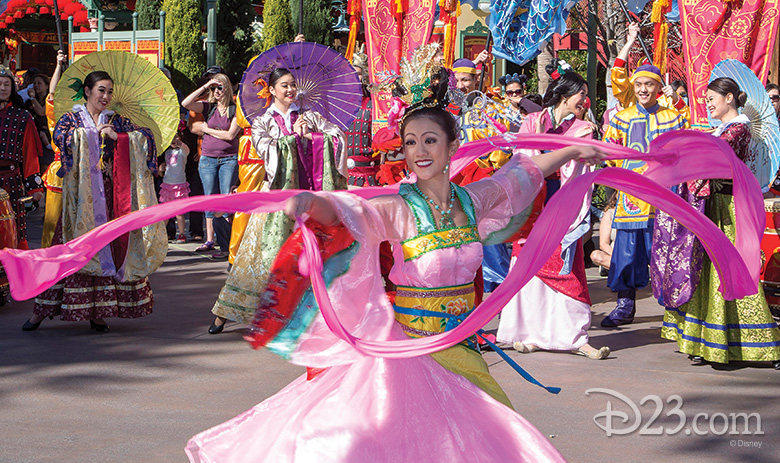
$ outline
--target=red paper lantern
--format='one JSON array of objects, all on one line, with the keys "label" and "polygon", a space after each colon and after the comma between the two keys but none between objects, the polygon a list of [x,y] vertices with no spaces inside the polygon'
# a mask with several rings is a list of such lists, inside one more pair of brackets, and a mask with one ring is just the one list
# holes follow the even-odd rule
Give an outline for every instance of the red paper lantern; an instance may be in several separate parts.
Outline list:
[{"label": "red paper lantern", "polygon": [[53,7],[54,3],[54,0],[44,0],[44,2],[47,6],[52,7]]},{"label": "red paper lantern", "polygon": [[19,19],[20,19],[25,16],[24,15],[24,14],[21,10],[17,10],[14,14],[14,18]]},{"label": "red paper lantern", "polygon": [[79,9],[77,4],[73,3],[70,3],[65,6],[63,10],[66,14],[70,15],[74,15],[75,12]]},{"label": "red paper lantern", "polygon": [[13,16],[9,15],[7,17],[6,15],[5,22],[8,24],[12,24],[15,22],[15,18]]},{"label": "red paper lantern", "polygon": [[84,26],[80,27],[79,31],[82,32],[90,32],[90,28],[89,27],[85,27]]},{"label": "red paper lantern", "polygon": [[126,3],[126,8],[129,10],[133,10],[134,12],[136,5],[136,0],[127,0]]},{"label": "red paper lantern", "polygon": [[64,21],[67,21],[69,17],[69,15],[63,12],[60,16],[60,19]]},{"label": "red paper lantern", "polygon": [[85,10],[80,10],[76,12],[75,12],[73,18],[74,16],[74,24],[78,24],[80,26],[88,24],[88,12]]},{"label": "red paper lantern", "polygon": [[30,6],[26,8],[25,13],[26,14],[34,14],[37,12],[35,8],[31,6]]},{"label": "red paper lantern", "polygon": [[5,22],[0,22],[0,29],[5,29],[7,26]]},{"label": "red paper lantern", "polygon": [[45,6],[43,6],[39,8],[39,13],[42,15],[46,15],[51,14],[51,10],[47,7]]}]

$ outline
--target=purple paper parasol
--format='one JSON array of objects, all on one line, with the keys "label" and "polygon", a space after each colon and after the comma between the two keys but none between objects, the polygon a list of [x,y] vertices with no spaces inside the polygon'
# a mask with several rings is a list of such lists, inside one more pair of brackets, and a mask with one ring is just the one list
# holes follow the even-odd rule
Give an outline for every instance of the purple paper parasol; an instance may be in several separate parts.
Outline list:
[{"label": "purple paper parasol", "polygon": [[284,68],[290,71],[296,79],[298,87],[298,104],[301,110],[313,110],[344,130],[349,128],[361,107],[362,97],[362,85],[356,72],[348,60],[330,48],[313,42],[290,42],[273,47],[252,60],[243,75],[238,96],[244,114],[250,123],[266,111],[267,100],[258,96],[258,92],[263,88],[258,79],[267,80],[269,75],[275,68]]}]

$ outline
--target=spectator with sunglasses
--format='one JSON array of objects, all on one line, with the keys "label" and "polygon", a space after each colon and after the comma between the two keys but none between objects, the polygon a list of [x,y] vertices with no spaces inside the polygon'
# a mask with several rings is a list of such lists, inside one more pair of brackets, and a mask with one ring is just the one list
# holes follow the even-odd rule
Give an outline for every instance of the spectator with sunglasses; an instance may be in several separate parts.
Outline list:
[{"label": "spectator with sunglasses", "polygon": [[[499,78],[498,81],[504,87],[506,100],[512,107],[515,111],[519,111],[524,117],[531,113],[541,111],[542,107],[524,97],[528,78],[525,74],[516,74],[508,74]],[[514,127],[510,126],[510,131],[516,132],[519,127]]]},{"label": "spectator with sunglasses", "polygon": [[774,108],[779,121],[780,121],[780,86],[773,83],[769,83],[766,87],[767,94],[768,94]]},{"label": "spectator with sunglasses", "polygon": [[[181,105],[187,109],[204,115],[204,122],[193,122],[193,132],[202,132],[201,155],[199,163],[199,173],[205,195],[230,193],[231,187],[237,183],[237,160],[239,144],[238,138],[242,130],[239,126],[236,117],[236,108],[233,98],[233,91],[230,79],[224,74],[220,73],[215,75],[205,84],[186,97]],[[207,252],[215,249],[215,227],[220,230],[220,251],[213,254],[214,259],[228,259],[230,232],[224,229],[230,227],[224,216],[215,217],[215,213],[209,210],[206,214],[206,242],[196,250],[200,252]],[[197,101],[203,92],[208,92],[208,102]]]}]

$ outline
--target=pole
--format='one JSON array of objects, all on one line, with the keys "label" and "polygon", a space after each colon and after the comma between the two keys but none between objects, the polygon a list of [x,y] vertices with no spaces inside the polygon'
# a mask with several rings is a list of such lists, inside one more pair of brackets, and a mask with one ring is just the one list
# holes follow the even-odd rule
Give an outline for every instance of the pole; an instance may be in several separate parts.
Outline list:
[{"label": "pole", "polygon": [[597,30],[595,4],[595,0],[588,1],[588,40],[587,63],[587,74],[588,90],[591,106],[595,110],[595,106],[597,91],[597,51],[598,43],[596,38]]},{"label": "pole", "polygon": [[299,15],[298,34],[303,34],[303,7],[304,3],[303,0],[299,0]]},{"label": "pole", "polygon": [[161,68],[165,67],[165,18],[166,14],[165,11],[160,11],[159,14],[160,19],[159,34],[159,58],[158,67]]},{"label": "pole", "polygon": [[138,52],[137,40],[138,20],[138,16],[139,16],[138,12],[133,12],[132,17],[132,39],[131,52],[137,54]]},{"label": "pole", "polygon": [[56,21],[56,26],[57,34],[59,49],[65,52],[62,39],[62,31],[61,20],[57,0],[53,0],[53,5]]},{"label": "pole", "polygon": [[208,9],[207,22],[207,37],[206,41],[207,61],[207,68],[216,65],[216,46],[217,42],[216,31],[216,24],[217,20],[216,15],[216,0],[208,0],[207,5]]},{"label": "pole", "polygon": [[[640,33],[637,37],[644,53],[649,62],[652,63],[653,59],[649,52],[647,47]],[[625,0],[617,0],[626,17],[629,22],[635,22],[631,18],[628,10],[624,1]]]},{"label": "pole", "polygon": [[[480,78],[479,88],[478,86],[477,90],[481,92],[483,90],[484,86],[485,77],[487,73],[487,66],[490,64],[487,62],[483,63],[482,72]],[[489,32],[486,42],[485,49],[489,54],[490,48],[492,44],[492,33]]]}]

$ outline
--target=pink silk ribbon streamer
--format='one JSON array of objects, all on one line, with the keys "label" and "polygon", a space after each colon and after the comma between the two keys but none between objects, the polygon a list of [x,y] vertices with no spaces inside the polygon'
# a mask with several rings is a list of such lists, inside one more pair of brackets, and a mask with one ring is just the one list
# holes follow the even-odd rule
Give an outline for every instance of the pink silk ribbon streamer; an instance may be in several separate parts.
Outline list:
[{"label": "pink silk ribbon streamer", "polygon": [[[747,167],[736,158],[728,144],[710,135],[693,132],[663,134],[653,142],[649,153],[642,153],[612,144],[545,134],[506,135],[464,144],[453,159],[453,173],[478,157],[498,148],[558,149],[574,144],[596,146],[616,159],[641,159],[648,162],[648,170],[642,175],[624,169],[608,168],[579,177],[555,194],[538,219],[518,259],[519,264],[512,268],[503,284],[459,326],[448,332],[425,338],[386,342],[362,340],[351,335],[340,322],[328,296],[321,274],[322,262],[311,233],[304,229],[306,266],[325,321],[334,334],[367,355],[395,358],[425,355],[455,345],[481,328],[495,316],[512,296],[541,268],[560,242],[580,209],[570,207],[574,199],[583,198],[593,182],[613,187],[638,197],[667,212],[699,237],[721,276],[721,291],[728,301],[758,292],[759,243],[764,227],[763,203],[757,181]],[[229,212],[271,212],[283,209],[286,200],[301,191],[287,190],[194,197],[149,207],[107,223],[63,245],[27,251],[8,249],[0,251],[0,258],[8,274],[12,296],[18,300],[28,299],[42,292],[64,277],[75,273],[101,249],[123,233],[191,211],[215,210]],[[735,206],[737,210],[737,241],[744,240],[736,246],[707,218],[664,187],[696,178],[733,178]],[[349,190],[353,194],[366,198],[398,191],[392,187]]]}]

